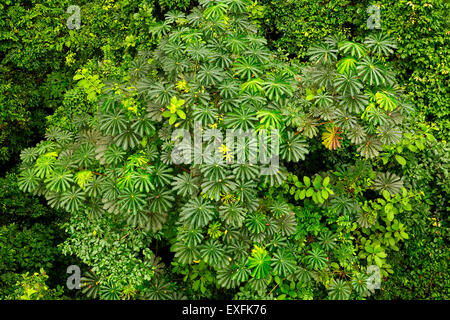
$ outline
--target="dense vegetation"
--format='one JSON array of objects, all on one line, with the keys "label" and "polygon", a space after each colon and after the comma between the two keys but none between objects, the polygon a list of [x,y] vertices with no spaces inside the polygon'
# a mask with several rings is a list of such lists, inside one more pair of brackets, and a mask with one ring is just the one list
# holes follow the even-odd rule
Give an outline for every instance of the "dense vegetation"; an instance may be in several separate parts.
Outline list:
[{"label": "dense vegetation", "polygon": [[[80,1],[81,29],[67,27],[69,1],[1,1],[0,6],[1,27],[0,158],[2,169],[0,181],[0,299],[424,299],[448,299],[450,286],[448,274],[448,108],[448,5],[440,1],[338,1],[214,0]],[[81,291],[66,288],[67,266],[78,265],[83,272]],[[381,29],[367,29],[368,5],[377,4],[381,10]],[[381,288],[372,285],[379,275]]]}]

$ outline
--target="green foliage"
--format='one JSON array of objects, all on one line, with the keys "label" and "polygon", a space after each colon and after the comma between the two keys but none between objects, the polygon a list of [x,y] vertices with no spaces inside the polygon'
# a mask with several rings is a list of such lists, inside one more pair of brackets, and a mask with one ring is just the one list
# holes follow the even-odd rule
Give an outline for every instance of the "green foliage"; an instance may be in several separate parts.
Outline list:
[{"label": "green foliage", "polygon": [[[419,110],[426,114],[429,121],[434,121],[442,131],[440,135],[447,139],[448,136],[448,89],[448,50],[447,20],[449,5],[444,1],[419,1],[415,3],[404,1],[385,0],[377,2],[381,13],[381,34],[375,30],[368,30],[366,23],[370,15],[367,11],[368,6],[375,4],[370,1],[360,1],[356,3],[348,1],[331,1],[324,3],[308,0],[280,2],[273,0],[262,0],[261,3],[264,7],[263,15],[261,19],[266,36],[268,36],[271,47],[285,52],[291,56],[305,60],[309,48],[330,36],[337,38],[352,36],[352,41],[363,40],[365,45],[377,56],[388,56],[398,73],[399,83],[415,102]],[[348,53],[363,54],[364,50],[360,45],[348,43],[343,46]],[[331,53],[327,57],[332,58],[335,53],[331,49],[332,40],[321,46],[315,50]],[[351,70],[352,62],[347,58],[341,60],[337,71]],[[395,38],[396,46],[390,39]],[[396,47],[396,54],[392,51]]]},{"label": "green foliage", "polygon": [[[200,6],[187,12],[178,11],[192,8],[190,1],[160,1],[132,4],[127,1],[82,4],[83,29],[68,31],[58,27],[65,19],[51,21],[57,27],[48,34],[60,33],[50,50],[44,50],[42,64],[28,58],[20,63],[13,47],[3,60],[8,80],[0,90],[8,94],[7,107],[19,100],[15,94],[25,75],[50,73],[49,80],[64,79],[54,92],[42,95],[48,86],[37,83],[37,96],[56,112],[49,118],[44,140],[22,151],[18,181],[0,181],[3,192],[0,240],[4,269],[0,289],[1,297],[45,298],[42,273],[37,282],[25,274],[22,284],[12,287],[20,273],[54,269],[58,259],[54,236],[61,224],[67,237],[58,249],[86,266],[81,293],[91,299],[307,299],[428,298],[447,298],[447,270],[447,240],[448,148],[445,141],[435,140],[443,123],[429,124],[425,121],[423,100],[417,98],[428,85],[405,76],[412,70],[404,59],[405,42],[392,21],[392,13],[406,5],[402,1],[386,8],[387,1],[382,2],[387,20],[381,31],[365,30],[365,5],[333,1],[323,4],[307,0],[282,3],[271,1],[223,0],[199,1]],[[257,139],[268,133],[279,133],[268,140],[279,148],[279,165],[264,167],[262,154],[254,150],[250,138],[237,150],[221,137],[227,132],[239,135],[252,128]],[[210,163],[176,159],[196,134],[204,134],[200,143]],[[42,9],[52,17],[60,11],[40,5],[27,9],[19,3],[6,6],[6,17],[15,17],[14,9],[20,9],[25,17]],[[382,292],[369,288],[368,267],[380,268]],[[29,227],[29,216],[58,219],[64,210],[69,218],[58,223],[42,221]],[[425,6],[408,4],[412,19],[420,25]],[[1,48],[28,41],[28,34],[20,39],[12,33]],[[9,73],[31,64],[30,72],[12,79]],[[29,116],[21,109],[10,118],[26,122]],[[427,30],[418,30],[423,35],[441,25],[440,18]],[[252,162],[234,163],[240,152]],[[433,70],[436,80],[446,78],[444,72]],[[55,212],[39,204],[40,195]],[[86,22],[92,14],[105,21]],[[18,31],[37,32],[31,24]],[[424,56],[423,61],[433,60],[435,53]],[[270,48],[257,27],[267,34]],[[25,197],[19,190],[33,194],[36,198]],[[289,9],[289,18],[277,16]],[[58,289],[48,296],[61,297]],[[28,260],[23,250],[34,252]],[[30,52],[39,52],[41,41]],[[62,62],[58,60],[62,53],[67,54]],[[92,45],[94,35],[101,39]],[[419,102],[419,110],[410,101]],[[438,12],[445,6],[436,4]]]},{"label": "green foliage", "polygon": [[[125,59],[138,47],[151,45],[152,40],[147,31],[154,18],[154,1],[135,3],[127,1],[110,2],[98,1],[81,1],[76,4],[80,6],[81,18],[81,28],[70,30],[66,24],[71,15],[65,12],[69,6],[75,4],[67,0],[46,1],[30,4],[26,1],[3,2],[0,6],[0,28],[2,32],[0,86],[0,160],[4,164],[6,160],[16,157],[20,149],[29,145],[31,141],[44,134],[43,118],[54,110],[59,108],[65,92],[73,86],[73,74],[78,69],[82,69],[75,76],[81,88],[88,89],[80,94],[75,88],[69,100],[82,99],[87,100],[84,108],[67,101],[66,107],[86,111],[93,110],[87,108],[98,92],[99,87],[89,85],[93,83],[100,85],[98,75],[92,74],[84,67],[90,59],[104,59],[103,66],[111,65],[111,60],[118,61]],[[61,113],[61,117],[67,117],[67,109]]]},{"label": "green foliage", "polygon": [[9,300],[58,300],[62,299],[63,290],[62,287],[58,287],[58,289],[50,289],[46,284],[48,277],[43,268],[41,268],[39,273],[36,272],[30,276],[28,272],[23,274],[22,275],[22,279],[16,283],[13,289],[13,293],[6,298]]}]

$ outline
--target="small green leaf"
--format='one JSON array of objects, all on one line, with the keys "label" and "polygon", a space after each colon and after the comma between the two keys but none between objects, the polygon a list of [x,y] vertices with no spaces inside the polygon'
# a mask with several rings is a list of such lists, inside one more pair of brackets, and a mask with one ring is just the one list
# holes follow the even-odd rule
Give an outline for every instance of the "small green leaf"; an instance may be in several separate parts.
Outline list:
[{"label": "small green leaf", "polygon": [[406,165],[406,161],[403,157],[399,155],[395,155],[395,157],[398,163],[403,166]]},{"label": "small green leaf", "polygon": [[311,183],[310,178],[306,176],[304,176],[303,179],[304,183],[307,188],[310,187]]},{"label": "small green leaf", "polygon": [[306,195],[306,190],[304,189],[302,190],[301,191],[299,197],[301,200],[305,199]]},{"label": "small green leaf", "polygon": [[328,176],[326,177],[325,177],[322,183],[323,186],[326,187],[329,185],[330,179]]},{"label": "small green leaf", "polygon": [[169,124],[171,125],[176,121],[177,117],[174,113],[170,118],[169,120]]},{"label": "small green leaf", "polygon": [[180,110],[177,110],[177,112],[178,116],[182,119],[186,119],[186,113],[185,115],[184,111]]}]

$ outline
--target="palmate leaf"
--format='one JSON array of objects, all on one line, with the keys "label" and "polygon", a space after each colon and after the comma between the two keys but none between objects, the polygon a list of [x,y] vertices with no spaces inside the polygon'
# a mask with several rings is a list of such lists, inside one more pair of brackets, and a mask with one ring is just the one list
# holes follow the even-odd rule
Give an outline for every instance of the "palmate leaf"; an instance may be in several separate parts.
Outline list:
[{"label": "palmate leaf", "polygon": [[266,216],[258,212],[255,212],[248,215],[247,216],[245,220],[245,225],[251,233],[259,234],[260,233],[264,231],[266,222]]},{"label": "palmate leaf", "polygon": [[224,16],[228,9],[228,7],[226,3],[220,2],[222,3],[214,3],[216,4],[210,6],[206,9],[205,10],[203,15],[205,19],[216,19],[221,18]]},{"label": "palmate leaf", "polygon": [[155,128],[152,122],[149,118],[139,118],[132,124],[131,129],[137,134],[141,136],[150,135],[155,131]]},{"label": "palmate leaf", "polygon": [[36,175],[33,169],[31,168],[27,168],[21,172],[19,177],[18,179],[18,183],[19,189],[25,192],[33,192],[38,188],[40,180]]},{"label": "palmate leaf", "polygon": [[136,190],[130,188],[126,188],[120,192],[118,203],[120,206],[121,211],[132,214],[136,214],[138,211],[142,211],[145,207],[146,202],[145,201],[145,195]]},{"label": "palmate leaf", "polygon": [[271,212],[275,218],[280,218],[285,215],[288,215],[291,211],[289,206],[288,203],[287,203],[283,201],[274,201],[270,206],[269,208]]},{"label": "palmate leaf", "polygon": [[230,193],[231,192],[236,188],[236,184],[233,180],[233,176],[229,176],[225,179],[220,179],[216,181],[207,181],[203,182],[201,186],[202,190],[202,193],[207,197],[212,200],[219,201],[221,197],[222,194]]},{"label": "palmate leaf", "polygon": [[287,247],[288,243],[288,239],[284,236],[278,233],[274,233],[272,238],[268,244],[267,243],[267,248],[272,251],[273,250],[274,250],[277,248],[283,248]]},{"label": "palmate leaf", "polygon": [[219,217],[228,225],[239,228],[242,226],[247,210],[235,202],[236,203],[226,204],[224,205],[219,208]]},{"label": "palmate leaf", "polygon": [[316,247],[309,251],[308,250],[308,255],[305,259],[309,266],[315,270],[320,270],[324,269],[327,265],[327,257],[324,251],[318,247]]},{"label": "palmate leaf", "polygon": [[226,3],[228,7],[228,11],[235,13],[242,13],[247,12],[247,7],[252,4],[250,0],[224,0],[224,3]]},{"label": "palmate leaf", "polygon": [[264,92],[266,97],[270,100],[280,101],[283,98],[292,96],[294,89],[292,83],[285,77],[281,75],[270,75],[267,81],[264,82],[262,88]]},{"label": "palmate leaf", "polygon": [[331,150],[335,150],[341,146],[340,140],[342,140],[342,137],[338,135],[342,133],[339,127],[333,126],[327,128],[322,137],[323,142],[322,142],[327,148]]},{"label": "palmate leaf", "polygon": [[262,247],[255,246],[250,257],[248,256],[247,265],[252,271],[251,276],[257,279],[262,279],[266,277],[269,273],[271,269],[271,259],[268,254],[266,250]]},{"label": "palmate leaf", "polygon": [[349,73],[351,70],[356,71],[357,61],[355,58],[351,57],[346,57],[340,60],[339,60],[336,66],[337,68],[337,72],[341,74],[345,73]]},{"label": "palmate leaf", "polygon": [[172,171],[173,173],[173,168],[169,167],[163,163],[159,163],[155,165],[155,166],[152,173],[153,177],[154,184],[157,186],[164,186],[170,184],[173,178]]},{"label": "palmate leaf", "polygon": [[49,191],[45,195],[46,201],[47,199],[47,204],[52,208],[63,208],[63,206],[61,204],[62,193],[57,193]]},{"label": "palmate leaf", "polygon": [[293,281],[298,281],[302,284],[307,284],[311,282],[313,278],[314,272],[311,271],[306,269],[299,266],[297,266],[296,270],[288,276],[288,280]]},{"label": "palmate leaf", "polygon": [[172,207],[174,203],[175,199],[175,197],[173,196],[171,191],[163,188],[158,188],[158,189],[149,193],[148,198],[148,208],[152,211],[157,213],[161,213],[168,212]]},{"label": "palmate leaf", "polygon": [[88,143],[83,143],[81,146],[76,149],[74,153],[73,158],[74,163],[78,165],[83,168],[87,168],[95,162],[95,148],[92,144]]},{"label": "palmate leaf", "polygon": [[357,125],[357,119],[350,113],[346,111],[341,110],[343,109],[336,108],[334,112],[331,117],[331,118],[334,122],[335,125],[345,130],[349,130]]},{"label": "palmate leaf", "polygon": [[34,173],[37,177],[42,178],[49,176],[53,171],[54,169],[55,164],[55,160],[57,156],[57,154],[53,152],[51,152],[40,156],[36,161],[34,168]]},{"label": "palmate leaf", "polygon": [[240,263],[240,264],[236,266],[234,273],[232,276],[232,280],[235,280],[241,282],[247,281],[250,277],[250,271],[247,267],[245,263]]},{"label": "palmate leaf", "polygon": [[350,73],[345,73],[338,76],[334,81],[334,85],[336,89],[340,94],[344,96],[347,95],[354,96],[358,94],[360,94],[359,93],[363,87],[363,85],[356,72],[352,71],[348,72]]},{"label": "palmate leaf", "polygon": [[276,221],[278,227],[280,231],[283,236],[289,236],[295,233],[297,226],[297,220],[295,215],[292,211],[290,214],[287,214],[282,217]]},{"label": "palmate leaf", "polygon": [[209,125],[213,124],[217,121],[218,115],[216,111],[212,106],[208,105],[203,105],[199,106],[195,106],[193,112],[193,116],[195,121],[200,122],[205,127]]},{"label": "palmate leaf", "polygon": [[230,264],[217,271],[217,283],[222,287],[227,289],[231,289],[236,287],[239,285],[239,281],[232,278],[234,276],[236,271],[234,270],[233,265]]},{"label": "palmate leaf", "polygon": [[317,106],[322,107],[328,107],[332,105],[333,103],[333,96],[328,94],[325,92],[321,93],[320,93],[314,96],[315,101],[314,102]]},{"label": "palmate leaf", "polygon": [[[209,48],[208,48],[201,43],[196,41],[194,41],[189,44],[187,48],[187,52],[188,54],[194,61],[199,62],[205,60],[210,57],[212,53]],[[185,40],[187,40],[186,38],[185,36]]]},{"label": "palmate leaf", "polygon": [[199,188],[199,184],[200,180],[199,177],[195,177],[190,173],[183,172],[174,178],[173,183],[172,181],[173,190],[176,190],[178,195],[180,195],[183,197],[189,197],[193,196],[198,192]]},{"label": "palmate leaf", "polygon": [[197,76],[199,81],[205,86],[213,85],[217,85],[224,79],[225,75],[224,71],[220,68],[216,67],[215,66],[211,64],[206,64],[208,65],[202,65],[199,70]]},{"label": "palmate leaf", "polygon": [[163,224],[167,221],[168,216],[168,212],[163,212],[159,213],[150,211],[146,213],[147,217],[147,225],[144,226],[145,230],[153,230],[151,231],[155,233],[157,232],[163,228]]},{"label": "palmate leaf", "polygon": [[243,55],[249,56],[257,60],[261,63],[264,64],[268,62],[271,55],[270,51],[264,46],[259,45],[261,44],[251,43],[254,41],[260,41],[257,39],[264,39],[262,38],[255,37],[248,36],[247,38],[251,44],[250,45],[246,50]]},{"label": "palmate leaf", "polygon": [[364,110],[368,104],[368,96],[364,94],[357,94],[355,95],[346,95],[342,97],[339,103],[346,111],[354,113],[359,113],[363,111],[365,111]]},{"label": "palmate leaf", "polygon": [[95,200],[93,201],[89,201],[86,205],[85,213],[86,212],[87,212],[90,219],[97,220],[101,218],[104,215],[105,211],[102,206],[102,205],[101,201],[97,201]]},{"label": "palmate leaf", "polygon": [[165,14],[165,21],[167,21],[169,23],[176,23],[179,21],[177,20],[183,19],[185,18],[185,14],[183,12],[176,10],[171,10]]},{"label": "palmate leaf", "polygon": [[384,191],[387,191],[392,195],[396,194],[400,192],[402,187],[403,187],[403,183],[400,177],[399,177],[393,173],[389,172],[385,172],[387,173],[378,173],[373,185],[373,188],[381,193]]},{"label": "palmate leaf", "polygon": [[235,54],[239,54],[246,49],[247,45],[248,45],[248,41],[245,35],[243,34],[233,34],[229,36],[228,36],[225,41],[226,46]]},{"label": "palmate leaf", "polygon": [[309,153],[306,142],[300,135],[295,135],[293,132],[289,131],[286,138],[282,140],[280,148],[280,154],[283,159],[289,162],[291,161],[298,162],[301,158],[301,160],[305,160],[305,155]]},{"label": "palmate leaf", "polygon": [[239,104],[244,106],[247,107],[247,105],[253,107],[253,109],[260,109],[267,105],[267,99],[261,95],[260,94],[259,92],[255,91],[248,91],[246,92],[242,92],[239,97],[239,100],[237,100]]},{"label": "palmate leaf", "polygon": [[363,41],[366,45],[371,51],[379,56],[383,55],[387,56],[393,53],[395,48],[396,48],[395,39],[384,33],[380,32],[378,33],[372,33]]},{"label": "palmate leaf", "polygon": [[384,125],[379,127],[377,131],[378,136],[381,142],[386,145],[394,145],[400,142],[402,135],[401,129],[388,122],[388,123]]},{"label": "palmate leaf", "polygon": [[[186,50],[186,46],[177,39],[178,40],[170,41],[165,41],[161,42],[160,48],[169,56],[176,59],[176,58],[180,57],[184,54]],[[171,35],[174,36],[173,32]],[[170,73],[169,69],[167,71]]]},{"label": "palmate leaf", "polygon": [[276,129],[280,129],[282,125],[281,122],[281,115],[276,111],[275,111],[262,110],[257,112],[257,116],[261,124],[260,127],[266,129],[272,129],[272,128]]},{"label": "palmate leaf", "polygon": [[383,109],[378,107],[373,104],[370,104],[366,109],[364,113],[363,112],[363,117],[367,120],[374,126],[384,125],[388,121],[388,117],[386,113]]},{"label": "palmate leaf", "polygon": [[310,67],[304,68],[305,83],[309,84],[313,87],[315,87],[331,89],[333,88],[333,84],[337,74],[335,68],[330,65],[320,65],[312,68]]},{"label": "palmate leaf", "polygon": [[350,55],[359,59],[366,56],[367,54],[367,49],[364,45],[357,43],[349,41],[344,41],[338,44],[340,50],[347,54],[351,54]]},{"label": "palmate leaf", "polygon": [[228,80],[221,83],[218,87],[220,91],[220,95],[222,98],[229,99],[236,98],[239,93],[240,87],[240,83],[237,81],[232,81]]},{"label": "palmate leaf", "polygon": [[131,149],[137,146],[140,142],[141,136],[134,131],[133,129],[129,128],[127,128],[120,134],[115,137],[114,142],[117,146],[121,147],[122,149],[126,151],[126,150]]},{"label": "palmate leaf", "polygon": [[328,251],[330,251],[336,247],[336,236],[330,231],[329,230],[321,232],[318,238],[318,242],[321,246],[323,248]]},{"label": "palmate leaf", "polygon": [[248,92],[257,94],[258,93],[262,91],[263,80],[259,78],[255,78],[247,81],[241,85],[241,92]]},{"label": "palmate leaf", "polygon": [[225,267],[229,262],[228,258],[222,245],[216,240],[209,239],[205,244],[201,246],[200,253],[202,259],[208,264],[216,269],[220,269]]},{"label": "palmate leaf", "polygon": [[191,246],[186,244],[182,242],[176,242],[174,246],[172,248],[173,251],[175,251],[175,256],[181,264],[191,264],[195,261],[199,259],[200,255],[199,251],[198,246]]},{"label": "palmate leaf", "polygon": [[129,213],[128,217],[126,222],[133,227],[139,226],[144,228],[145,227],[148,225],[148,217],[144,211],[137,211],[135,212]]},{"label": "palmate leaf", "polygon": [[186,56],[181,55],[178,55],[174,56],[167,56],[163,59],[162,63],[162,67],[166,74],[167,74],[167,78],[171,80],[175,79],[178,75],[184,73],[191,67],[190,63],[191,62],[184,57]]},{"label": "palmate leaf", "polygon": [[152,24],[149,28],[149,31],[153,36],[160,37],[167,35],[171,28],[170,24],[166,21],[160,23],[156,23]]},{"label": "palmate leaf", "polygon": [[100,277],[97,276],[94,272],[90,271],[84,273],[80,280],[81,280],[80,286],[81,288],[82,293],[86,295],[89,298],[93,299],[97,298],[100,287]]},{"label": "palmate leaf", "polygon": [[244,181],[255,180],[259,175],[259,169],[258,165],[250,163],[245,163],[239,164],[239,163],[233,165],[233,174],[236,178],[236,180],[240,180]]},{"label": "palmate leaf", "polygon": [[62,193],[60,205],[66,209],[64,210],[70,211],[68,212],[74,213],[80,209],[85,199],[85,193],[80,189],[73,186],[72,188]]},{"label": "palmate leaf", "polygon": [[171,284],[164,280],[165,279],[154,278],[144,290],[143,296],[147,299],[150,300],[166,300],[170,299],[173,294],[171,287]]},{"label": "palmate leaf", "polygon": [[263,67],[259,61],[255,58],[251,57],[242,57],[238,59],[237,59],[235,63],[234,64],[233,70],[237,76],[238,76],[246,81],[247,81],[253,77],[258,77],[262,75],[263,71]]},{"label": "palmate leaf", "polygon": [[235,193],[237,197],[237,199],[241,201],[242,202],[249,202],[253,203],[257,198],[256,182],[252,181],[247,181],[239,180],[241,181],[237,181]]},{"label": "palmate leaf", "polygon": [[271,164],[266,167],[262,168],[264,170],[265,174],[263,178],[263,183],[270,185],[268,186],[273,186],[280,185],[285,179],[287,175],[287,170],[285,167],[277,165],[273,165]]},{"label": "palmate leaf", "polygon": [[204,200],[203,198],[198,197],[193,199],[192,199],[185,204],[182,208],[180,215],[180,221],[184,222],[188,224],[194,228],[200,228],[206,226],[211,220],[215,214],[214,207],[208,200]]},{"label": "palmate leaf", "polygon": [[271,260],[272,262],[271,266],[276,274],[281,276],[284,277],[289,275],[295,271],[296,267],[296,262],[293,256],[290,254],[285,250],[281,250],[279,249],[274,255]]},{"label": "palmate leaf", "polygon": [[225,117],[225,124],[228,128],[232,128],[236,130],[242,130],[247,131],[245,130],[253,129],[255,123],[258,119],[255,112],[253,112],[251,108],[245,107],[247,108],[238,108],[232,113],[227,113]]},{"label": "palmate leaf", "polygon": [[226,248],[227,254],[231,257],[234,262],[241,262],[245,263],[247,259],[250,246],[247,239],[242,239],[243,233],[238,229],[231,229],[224,237],[227,244]]},{"label": "palmate leaf", "polygon": [[150,174],[145,171],[139,170],[132,173],[132,179],[134,182],[135,188],[141,192],[145,192],[147,193],[151,191],[149,190],[154,190],[155,188],[154,184],[152,183],[152,179]]},{"label": "palmate leaf", "polygon": [[372,86],[379,86],[385,83],[386,79],[385,78],[385,70],[381,62],[376,59],[372,57],[364,57],[359,63],[357,69],[358,74],[364,82],[366,82]]},{"label": "palmate leaf", "polygon": [[203,234],[201,229],[189,228],[185,226],[181,228],[179,228],[179,232],[177,238],[180,241],[186,243],[186,245],[191,246],[195,246],[200,244],[204,238]]},{"label": "palmate leaf", "polygon": [[369,280],[369,276],[365,273],[364,272],[360,272],[353,275],[351,282],[351,284],[353,289],[359,296],[363,297],[369,295],[368,284]]},{"label": "palmate leaf", "polygon": [[127,126],[127,119],[125,113],[119,108],[112,110],[112,112],[105,112],[99,116],[99,129],[106,134],[115,136],[119,134],[125,130]]},{"label": "palmate leaf", "polygon": [[350,298],[350,293],[351,295],[352,288],[349,283],[343,280],[339,279],[335,280],[336,279],[332,279],[328,289],[330,299],[335,300],[346,300]]},{"label": "palmate leaf", "polygon": [[170,104],[170,99],[177,94],[175,89],[175,85],[162,82],[157,82],[155,83],[148,80],[143,79],[142,81],[138,82],[137,88],[139,93],[143,94],[143,95],[148,97],[152,101],[162,106],[166,106]]},{"label": "palmate leaf", "polygon": [[229,55],[230,54],[220,51],[218,52],[213,52],[211,56],[210,57],[211,61],[216,67],[224,69],[229,68],[232,66],[233,61]]},{"label": "palmate leaf", "polygon": [[379,91],[375,94],[375,98],[376,102],[380,105],[380,107],[387,111],[393,111],[397,106],[397,100],[395,96],[395,92],[391,90],[381,90],[383,91]]},{"label": "palmate leaf", "polygon": [[361,209],[357,201],[353,199],[347,198],[345,196],[337,195],[331,199],[331,204],[334,209],[336,209],[336,213],[339,215],[354,215],[361,211]]},{"label": "palmate leaf", "polygon": [[314,46],[309,49],[307,53],[310,57],[311,58],[309,59],[315,63],[325,63],[323,64],[334,62],[337,58],[337,51],[334,47],[329,44],[325,43],[324,43],[317,46]]},{"label": "palmate leaf", "polygon": [[72,178],[73,176],[71,172],[70,171],[56,170],[52,172],[52,173],[45,181],[47,189],[48,189],[55,192],[63,192],[67,190],[70,186],[70,184],[74,182]]},{"label": "palmate leaf", "polygon": [[367,136],[366,140],[363,143],[363,144],[358,147],[357,151],[361,153],[361,155],[365,157],[366,158],[373,158],[377,156],[382,149],[382,145],[380,141],[374,136],[373,135],[371,136]]},{"label": "palmate leaf", "polygon": [[37,149],[35,148],[27,148],[23,150],[22,149],[20,156],[20,158],[24,164],[30,164],[34,162],[37,158],[39,154]]}]

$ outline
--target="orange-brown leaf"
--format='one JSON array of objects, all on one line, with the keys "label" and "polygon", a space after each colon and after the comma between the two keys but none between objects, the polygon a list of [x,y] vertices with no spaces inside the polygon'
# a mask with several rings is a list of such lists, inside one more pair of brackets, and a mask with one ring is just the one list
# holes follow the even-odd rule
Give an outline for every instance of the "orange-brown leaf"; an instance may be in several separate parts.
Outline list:
[{"label": "orange-brown leaf", "polygon": [[342,140],[342,137],[338,135],[342,132],[341,131],[338,127],[333,126],[327,128],[322,137],[323,141],[323,143],[327,148],[331,150],[335,150],[341,146],[340,140]]}]

